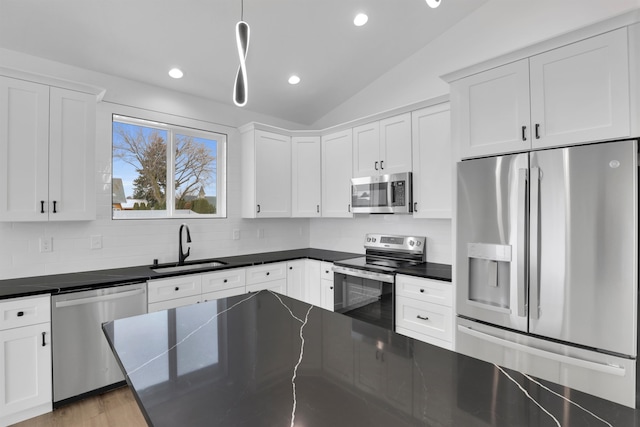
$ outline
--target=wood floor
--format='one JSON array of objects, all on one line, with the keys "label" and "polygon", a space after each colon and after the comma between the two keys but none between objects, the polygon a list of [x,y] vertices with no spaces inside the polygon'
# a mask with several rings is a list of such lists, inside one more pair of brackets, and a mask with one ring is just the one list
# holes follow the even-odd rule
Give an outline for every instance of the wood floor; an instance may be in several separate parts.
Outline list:
[{"label": "wood floor", "polygon": [[133,395],[128,387],[123,387],[98,396],[91,397],[59,408],[50,413],[13,425],[17,427],[82,427],[86,426],[97,427],[146,427],[147,425]]}]

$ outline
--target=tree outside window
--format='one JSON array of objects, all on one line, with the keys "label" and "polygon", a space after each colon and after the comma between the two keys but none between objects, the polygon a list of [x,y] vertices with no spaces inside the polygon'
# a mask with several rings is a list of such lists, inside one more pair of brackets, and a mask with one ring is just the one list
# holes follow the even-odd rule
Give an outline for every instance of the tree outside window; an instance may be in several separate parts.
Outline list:
[{"label": "tree outside window", "polygon": [[117,116],[113,122],[113,200],[114,218],[145,218],[199,216],[220,216],[218,193],[218,174],[219,158],[226,143],[225,135],[176,127],[162,124]]}]

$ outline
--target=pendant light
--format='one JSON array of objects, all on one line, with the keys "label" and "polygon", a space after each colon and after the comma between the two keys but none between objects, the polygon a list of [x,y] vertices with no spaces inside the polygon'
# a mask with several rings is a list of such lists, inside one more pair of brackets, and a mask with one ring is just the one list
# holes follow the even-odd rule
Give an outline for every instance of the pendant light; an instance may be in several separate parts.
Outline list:
[{"label": "pendant light", "polygon": [[240,107],[246,105],[248,97],[248,90],[246,64],[246,58],[249,45],[250,31],[249,25],[243,19],[243,13],[244,5],[242,0],[241,7],[241,20],[236,25],[236,42],[239,59],[239,65],[235,80],[233,95],[233,100],[236,105]]},{"label": "pendant light", "polygon": [[434,8],[438,7],[440,5],[441,1],[442,0],[426,0],[426,4],[427,3],[429,7]]}]

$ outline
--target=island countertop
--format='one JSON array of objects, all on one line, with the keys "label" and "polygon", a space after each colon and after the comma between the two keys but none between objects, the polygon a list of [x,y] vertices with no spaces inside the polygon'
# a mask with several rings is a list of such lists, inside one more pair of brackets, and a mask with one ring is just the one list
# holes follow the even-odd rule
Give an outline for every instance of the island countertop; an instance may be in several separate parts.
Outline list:
[{"label": "island countertop", "polygon": [[103,328],[148,423],[152,426],[402,426],[640,426],[638,411],[583,393],[440,348],[268,291],[254,293],[108,322]]}]

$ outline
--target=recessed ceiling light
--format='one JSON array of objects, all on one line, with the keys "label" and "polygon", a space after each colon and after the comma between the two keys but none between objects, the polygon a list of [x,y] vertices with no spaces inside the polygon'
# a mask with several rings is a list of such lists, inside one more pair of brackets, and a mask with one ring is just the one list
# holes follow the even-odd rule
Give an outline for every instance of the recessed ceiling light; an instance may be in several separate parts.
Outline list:
[{"label": "recessed ceiling light", "polygon": [[362,26],[366,24],[368,20],[368,16],[367,15],[363,13],[358,13],[360,14],[357,14],[353,21],[355,26]]},{"label": "recessed ceiling light", "polygon": [[173,78],[175,79],[179,79],[183,77],[184,74],[180,69],[176,68],[172,68],[169,72],[168,74]]},{"label": "recessed ceiling light", "polygon": [[442,0],[426,0],[426,4],[427,3],[429,7],[434,8],[438,7],[440,5],[441,1]]},{"label": "recessed ceiling light", "polygon": [[294,85],[298,84],[300,82],[300,78],[296,75],[293,75],[289,77],[288,82],[289,84]]}]

